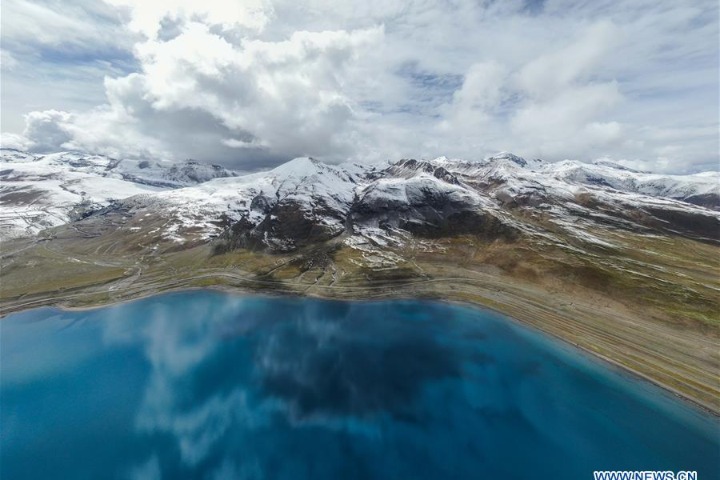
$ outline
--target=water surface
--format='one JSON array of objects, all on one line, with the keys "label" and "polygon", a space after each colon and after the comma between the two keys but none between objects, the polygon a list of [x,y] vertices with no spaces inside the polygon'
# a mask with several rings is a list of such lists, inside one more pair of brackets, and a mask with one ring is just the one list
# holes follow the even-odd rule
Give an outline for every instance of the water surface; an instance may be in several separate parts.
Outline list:
[{"label": "water surface", "polygon": [[105,308],[71,312],[45,308],[12,315],[0,321],[0,479],[78,478],[173,479],[352,479],[359,478],[406,479],[494,478],[513,479],[591,479],[593,470],[697,470],[701,480],[720,478],[720,445],[717,420],[666,393],[497,314],[479,309],[424,301],[336,302],[307,299],[240,297],[206,290],[168,294]]}]

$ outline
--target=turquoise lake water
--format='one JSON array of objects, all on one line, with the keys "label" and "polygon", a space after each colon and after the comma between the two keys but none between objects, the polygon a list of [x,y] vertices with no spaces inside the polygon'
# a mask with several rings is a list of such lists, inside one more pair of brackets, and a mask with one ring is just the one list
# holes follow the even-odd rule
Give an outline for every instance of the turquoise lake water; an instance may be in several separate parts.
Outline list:
[{"label": "turquoise lake water", "polygon": [[718,420],[658,389],[500,315],[485,310],[426,301],[338,302],[309,299],[236,296],[212,291],[193,291],[167,294],[100,309],[71,312],[44,308],[11,315],[0,321],[0,478],[5,479],[327,479],[592,479],[593,470],[697,470],[699,480],[720,479],[720,445]]}]

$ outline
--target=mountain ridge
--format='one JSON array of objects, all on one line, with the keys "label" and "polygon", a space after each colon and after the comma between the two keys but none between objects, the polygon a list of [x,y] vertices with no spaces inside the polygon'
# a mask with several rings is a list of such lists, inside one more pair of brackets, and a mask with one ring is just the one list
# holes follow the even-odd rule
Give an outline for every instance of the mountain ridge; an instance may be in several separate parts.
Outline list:
[{"label": "mountain ridge", "polygon": [[[577,214],[580,207],[600,204],[618,220],[628,220],[621,207],[640,210],[650,218],[635,222],[640,228],[660,228],[671,217],[701,219],[702,233],[694,232],[698,238],[712,239],[713,211],[720,209],[720,174],[672,176],[639,172],[606,162],[584,163],[568,160],[555,163],[524,159],[505,151],[476,162],[442,157],[430,160],[402,159],[383,168],[353,164],[330,165],[302,156],[265,172],[243,175],[221,167],[190,161],[179,164],[130,160],[68,152],[37,156],[15,150],[3,149],[0,164],[3,235],[36,235],[43,226],[51,227],[78,220],[114,205],[156,214],[165,213],[175,217],[175,225],[169,229],[168,238],[182,239],[176,232],[185,229],[201,230],[205,241],[223,234],[220,224],[235,224],[235,232],[244,224],[249,243],[280,250],[341,233],[352,222],[355,229],[389,227],[428,235],[449,233],[453,230],[482,232],[482,220],[504,224],[510,230],[518,228],[503,210],[533,209],[551,212],[563,208],[567,216]],[[687,220],[680,220],[680,233],[693,234]],[[32,219],[46,216],[35,225]]]}]

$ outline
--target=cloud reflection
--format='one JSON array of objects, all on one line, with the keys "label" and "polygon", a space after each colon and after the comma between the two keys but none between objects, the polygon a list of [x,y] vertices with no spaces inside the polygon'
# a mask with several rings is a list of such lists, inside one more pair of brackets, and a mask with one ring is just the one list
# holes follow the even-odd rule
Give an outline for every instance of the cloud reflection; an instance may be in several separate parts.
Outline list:
[{"label": "cloud reflection", "polygon": [[439,342],[430,325],[418,324],[410,329],[392,329],[392,322],[383,315],[371,315],[379,312],[368,312],[367,307],[358,309],[350,307],[343,317],[318,316],[309,312],[302,320],[277,326],[270,335],[263,337],[257,349],[258,375],[263,394],[288,402],[294,416],[301,419],[316,416],[367,416],[377,412],[400,416],[406,415],[414,399],[427,382],[457,376],[460,372],[460,359],[456,352]]},{"label": "cloud reflection", "polygon": [[[233,426],[241,425],[251,429],[261,416],[257,410],[249,411],[245,391],[240,385],[228,391],[196,392],[193,388],[193,381],[202,367],[216,356],[223,345],[219,333],[223,330],[222,325],[231,322],[242,322],[245,317],[240,299],[225,296],[206,300],[200,297],[194,302],[183,301],[184,294],[177,294],[178,302],[159,302],[134,308],[130,315],[125,311],[108,323],[105,338],[109,341],[141,343],[150,366],[150,373],[136,420],[137,429],[142,433],[169,433],[173,435],[184,463],[193,467],[205,459],[216,443]],[[224,372],[213,372],[220,376]]]},{"label": "cloud reflection", "polygon": [[373,429],[363,427],[363,420],[380,413],[411,421],[413,401],[426,383],[459,375],[461,358],[448,347],[437,340],[436,322],[415,322],[412,329],[400,328],[388,317],[388,305],[310,302],[288,299],[245,299],[206,292],[189,303],[184,296],[193,294],[176,294],[178,300],[131,305],[107,323],[106,342],[140,342],[151,369],[136,420],[136,428],[142,434],[171,434],[184,464],[193,467],[208,459],[225,436],[269,427],[271,422],[284,418],[283,422],[321,424],[327,428],[338,428],[374,435]]},{"label": "cloud reflection", "polygon": [[145,462],[132,469],[127,476],[128,480],[161,480],[162,476],[158,456],[154,455]]}]

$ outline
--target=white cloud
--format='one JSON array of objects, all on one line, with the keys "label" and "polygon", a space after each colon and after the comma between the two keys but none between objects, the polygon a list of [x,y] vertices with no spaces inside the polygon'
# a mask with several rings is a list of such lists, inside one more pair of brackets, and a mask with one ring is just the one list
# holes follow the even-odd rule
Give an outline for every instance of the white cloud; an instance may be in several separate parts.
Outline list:
[{"label": "white cloud", "polygon": [[0,49],[0,67],[3,70],[13,70],[18,64],[17,60],[12,53],[4,49]]},{"label": "white cloud", "polygon": [[585,80],[601,73],[602,61],[614,48],[620,44],[620,38],[623,32],[620,28],[607,21],[601,21],[588,27],[579,38],[572,39],[568,44],[532,60],[521,68],[515,78],[521,89],[536,98],[547,98],[564,92],[567,87],[580,80]]},{"label": "white cloud", "polygon": [[56,47],[62,45],[74,51],[93,49],[127,47],[131,45],[129,36],[125,34],[121,25],[113,20],[114,12],[102,3],[89,0],[77,0],[73,2],[54,2],[15,0],[3,0],[2,11],[2,37],[5,48],[13,48],[26,54],[30,53],[39,48]]},{"label": "white cloud", "polygon": [[[296,32],[287,40],[276,42],[247,40],[237,47],[213,32],[204,24],[190,21],[179,35],[169,41],[149,40],[136,46],[136,54],[143,71],[123,77],[105,79],[108,105],[79,115],[58,117],[58,111],[34,112],[28,117],[25,135],[41,149],[68,147],[134,155],[174,156],[156,135],[191,136],[206,133],[220,146],[271,151],[270,156],[289,157],[304,153],[313,153],[325,156],[351,153],[353,147],[345,136],[353,117],[353,101],[342,91],[342,85],[348,78],[348,67],[354,60],[359,49],[382,40],[382,28],[353,31]],[[39,118],[57,119],[56,130],[73,134],[60,142],[57,133],[49,137],[35,127]],[[187,118],[190,132],[182,130],[160,131],[170,116],[175,123]],[[210,121],[210,129],[200,123]]]},{"label": "white cloud", "polygon": [[70,129],[73,121],[73,117],[70,113],[56,110],[49,110],[41,112],[37,111],[28,113],[25,117],[26,126],[23,134],[27,139],[32,139],[33,147],[39,150],[59,150],[67,147],[68,142],[72,141],[72,136]]},{"label": "white cloud", "polygon": [[246,148],[259,149],[267,148],[269,144],[258,141],[255,139],[248,141],[241,140],[234,138],[226,138],[222,139],[222,143],[227,146],[231,148],[244,149]]},{"label": "white cloud", "polygon": [[213,0],[162,0],[149,1],[145,0],[106,0],[112,5],[120,7],[127,7],[130,11],[131,20],[128,27],[132,30],[141,33],[150,38],[156,38],[163,28],[163,23],[167,21],[176,22],[201,22],[207,25],[216,25],[221,27],[225,30],[241,27],[254,31],[261,31],[267,23],[272,13],[272,7],[270,3],[263,0],[245,0],[241,1]]},{"label": "white cloud", "polygon": [[622,124],[608,118],[608,113],[624,100],[617,82],[604,80],[591,75],[609,52],[617,36],[617,28],[606,23],[598,23],[581,32],[565,47],[516,66],[503,64],[493,61],[472,65],[466,73],[461,87],[456,91],[446,109],[440,132],[445,138],[443,143],[453,143],[453,139],[460,138],[468,145],[475,137],[483,140],[474,146],[477,150],[490,149],[494,145],[497,149],[513,151],[531,156],[557,159],[569,155],[590,158],[621,142]]},{"label": "white cloud", "polygon": [[[254,170],[306,153],[326,160],[373,160],[406,156],[427,157],[443,154],[475,158],[501,149],[532,157],[593,159],[603,156],[680,172],[716,165],[718,146],[718,8],[714,1],[702,0],[688,6],[643,0],[620,2],[605,0],[584,4],[563,0],[499,2],[338,2],[263,0],[241,2],[176,0],[172,1],[108,0],[115,9],[116,20],[125,25],[124,38],[133,42],[134,72],[110,71],[104,83],[106,103],[89,109],[79,99],[65,102],[68,118],[46,112],[57,106],[49,104],[27,117],[26,140],[15,136],[13,142],[35,145],[36,149],[62,145],[120,155],[159,156],[178,159],[192,157]],[[22,5],[12,0],[11,14],[26,19],[41,16],[43,26],[62,13],[56,4]],[[73,19],[64,14],[45,42],[56,42],[62,31],[82,43],[98,34],[92,27],[84,38]],[[28,62],[19,49],[7,51],[21,66]],[[77,18],[110,18],[106,10]],[[23,39],[25,34],[11,28],[10,37]],[[22,102],[9,103],[15,111]]]},{"label": "white cloud", "polygon": [[279,154],[289,155],[304,151],[310,153],[318,143],[323,143],[327,152],[342,150],[344,125],[352,118],[352,101],[342,91],[342,82],[346,80],[348,64],[352,62],[357,49],[381,40],[382,30],[374,29],[346,32],[296,32],[288,40],[277,42],[249,40],[236,47],[212,32],[204,24],[190,23],[179,37],[167,42],[151,41],[138,46],[138,55],[143,65],[143,97],[151,103],[153,109],[161,111],[180,111],[187,109],[206,111],[231,131],[244,134],[258,143],[270,145]]},{"label": "white cloud", "polygon": [[24,135],[6,132],[3,132],[0,137],[0,148],[10,148],[20,150],[27,150],[32,148],[33,146],[31,142]]},{"label": "white cloud", "polygon": [[607,143],[616,139],[617,134],[608,136],[607,133],[616,132],[620,129],[618,122],[602,122],[602,118],[607,111],[622,99],[615,82],[602,84],[568,87],[546,101],[540,102],[533,102],[519,109],[510,122],[510,129],[518,138],[522,138],[522,147],[537,149],[541,156],[558,157],[569,151],[585,157],[592,156],[597,147],[604,147]]},{"label": "white cloud", "polygon": [[462,86],[454,92],[447,116],[449,121],[445,123],[446,128],[457,129],[475,128],[488,122],[492,122],[500,104],[511,95],[507,87],[509,76],[506,67],[495,62],[490,62],[472,65],[465,75]]}]

